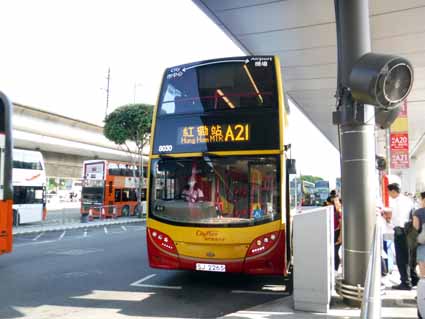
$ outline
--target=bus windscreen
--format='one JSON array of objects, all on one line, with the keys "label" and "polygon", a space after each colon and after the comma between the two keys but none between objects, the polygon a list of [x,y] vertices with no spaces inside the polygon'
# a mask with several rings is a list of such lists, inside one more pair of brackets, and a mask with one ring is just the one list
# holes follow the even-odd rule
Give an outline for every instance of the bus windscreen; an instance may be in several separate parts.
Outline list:
[{"label": "bus windscreen", "polygon": [[254,57],[250,58],[235,58],[222,63],[218,60],[205,63],[193,64],[167,69],[160,97],[159,115],[176,114],[196,114],[217,111],[228,111],[240,109],[252,109],[277,108],[277,92],[273,57]]},{"label": "bus windscreen", "polygon": [[280,208],[279,167],[277,157],[254,158],[244,157],[206,158],[159,159],[153,162],[151,174],[152,174],[151,192],[152,196],[151,207],[151,217],[166,221],[170,223],[185,224],[244,226],[254,225],[264,222],[269,222],[280,218]]}]

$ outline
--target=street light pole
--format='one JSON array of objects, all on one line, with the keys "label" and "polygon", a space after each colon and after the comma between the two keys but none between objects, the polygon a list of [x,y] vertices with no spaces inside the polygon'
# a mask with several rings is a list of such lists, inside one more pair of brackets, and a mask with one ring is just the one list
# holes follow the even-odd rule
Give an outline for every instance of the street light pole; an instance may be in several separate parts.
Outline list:
[{"label": "street light pole", "polygon": [[135,81],[133,89],[133,104],[136,104],[136,99],[137,87],[141,87],[142,85],[140,83],[136,83]]},{"label": "street light pole", "polygon": [[107,80],[106,97],[106,102],[105,115],[105,119],[108,113],[109,100],[110,86],[110,68],[108,68]]}]

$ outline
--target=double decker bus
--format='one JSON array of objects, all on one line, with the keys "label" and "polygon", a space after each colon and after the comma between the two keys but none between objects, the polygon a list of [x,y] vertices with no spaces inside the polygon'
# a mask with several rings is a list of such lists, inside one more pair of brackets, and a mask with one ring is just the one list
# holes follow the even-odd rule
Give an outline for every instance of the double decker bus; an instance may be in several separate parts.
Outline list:
[{"label": "double decker bus", "polygon": [[316,199],[317,205],[321,205],[326,201],[330,194],[330,190],[329,181],[324,180],[320,180],[315,182],[315,189]]},{"label": "double decker bus", "polygon": [[[87,216],[91,213],[93,217],[119,217],[138,216],[146,211],[146,187],[143,187],[141,193],[141,205],[138,205],[136,192],[139,186],[140,176],[138,167],[128,162],[124,162],[105,160],[88,160],[83,162],[83,178],[81,196],[81,212],[82,216]],[[144,177],[143,182],[145,186],[146,181]]]},{"label": "double decker bus", "polygon": [[42,153],[37,151],[18,149],[13,149],[13,211],[14,225],[45,221],[47,215],[46,206],[46,172]]},{"label": "double decker bus", "polygon": [[279,62],[276,56],[253,56],[220,59],[192,63],[166,69],[153,119],[149,168],[149,181],[147,225],[147,243],[149,264],[154,268],[270,275],[287,274],[289,255],[289,181],[285,166],[284,135],[285,112]]},{"label": "double decker bus", "polygon": [[12,251],[12,245],[13,241],[12,232],[13,216],[12,212],[13,198],[12,175],[12,127],[11,123],[12,109],[12,105],[6,96],[0,91],[0,255],[4,253],[8,253]]}]

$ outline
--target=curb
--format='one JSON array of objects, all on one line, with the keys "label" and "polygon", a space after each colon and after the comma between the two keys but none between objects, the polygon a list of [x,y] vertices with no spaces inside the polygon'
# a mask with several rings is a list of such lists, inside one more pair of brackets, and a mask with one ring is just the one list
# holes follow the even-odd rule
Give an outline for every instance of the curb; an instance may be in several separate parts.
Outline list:
[{"label": "curb", "polygon": [[17,229],[13,229],[13,235],[16,236],[44,232],[48,232],[65,230],[69,230],[93,228],[98,227],[110,225],[116,225],[133,224],[145,222],[146,221],[145,217],[140,219],[118,220],[108,220],[100,222],[75,223],[73,224],[55,225],[41,226],[37,228],[23,229],[26,226],[22,226]]}]

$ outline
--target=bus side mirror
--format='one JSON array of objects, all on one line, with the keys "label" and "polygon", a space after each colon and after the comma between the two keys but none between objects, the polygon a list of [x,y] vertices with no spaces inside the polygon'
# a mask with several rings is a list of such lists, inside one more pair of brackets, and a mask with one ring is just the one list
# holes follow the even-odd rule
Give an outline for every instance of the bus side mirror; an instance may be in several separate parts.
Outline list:
[{"label": "bus side mirror", "polygon": [[294,174],[298,173],[296,171],[296,160],[294,159],[286,159],[286,165],[288,174]]}]

